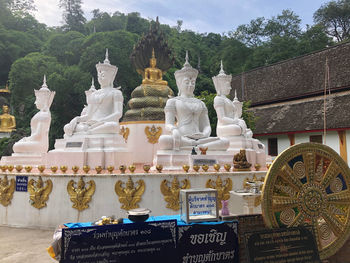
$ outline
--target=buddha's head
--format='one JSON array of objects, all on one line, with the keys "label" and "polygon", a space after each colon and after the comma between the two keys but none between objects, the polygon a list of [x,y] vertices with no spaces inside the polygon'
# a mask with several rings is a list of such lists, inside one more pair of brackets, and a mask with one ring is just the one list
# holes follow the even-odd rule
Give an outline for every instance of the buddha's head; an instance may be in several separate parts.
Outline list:
[{"label": "buddha's head", "polygon": [[217,95],[225,95],[225,96],[229,94],[231,90],[231,84],[232,76],[230,75],[226,75],[223,69],[223,65],[221,60],[221,69],[218,75],[213,77],[212,78],[215,88],[217,92]]},{"label": "buddha's head", "polygon": [[155,68],[156,66],[156,60],[154,48],[152,50],[152,56],[150,60],[150,66],[151,68]]},{"label": "buddha's head", "polygon": [[35,103],[36,107],[40,110],[44,111],[48,111],[53,101],[54,95],[55,97],[55,92],[49,90],[47,85],[46,82],[46,77],[44,74],[44,78],[42,87],[38,90],[34,90],[36,98]]},{"label": "buddha's head", "polygon": [[100,63],[96,64],[97,73],[98,77],[98,81],[101,86],[101,88],[113,87],[113,83],[117,73],[118,69],[116,66],[110,64],[110,62],[108,59],[108,49],[106,49],[106,56],[104,62],[105,63]]},{"label": "buddha's head", "polygon": [[9,107],[6,105],[4,105],[2,106],[3,114],[8,114],[9,112]]},{"label": "buddha's head", "polygon": [[182,69],[178,70],[174,73],[176,81],[179,91],[178,96],[185,96],[189,97],[194,96],[193,93],[194,92],[196,79],[198,75],[198,70],[195,69],[189,64],[188,59],[188,53],[186,50],[186,61]]}]

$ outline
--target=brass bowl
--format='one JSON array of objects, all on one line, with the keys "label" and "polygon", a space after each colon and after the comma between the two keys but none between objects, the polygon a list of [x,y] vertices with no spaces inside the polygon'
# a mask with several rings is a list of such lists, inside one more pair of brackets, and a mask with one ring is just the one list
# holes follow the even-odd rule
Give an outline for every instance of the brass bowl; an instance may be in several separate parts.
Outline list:
[{"label": "brass bowl", "polygon": [[157,166],[156,164],[156,169],[160,174],[162,172],[163,166],[164,165],[159,164]]},{"label": "brass bowl", "polygon": [[198,172],[200,168],[200,166],[198,165],[193,165],[193,170],[196,172]]},{"label": "brass bowl", "polygon": [[9,172],[12,172],[14,168],[14,166],[12,165],[8,165],[7,169],[8,169]]},{"label": "brass bowl", "polygon": [[150,165],[146,164],[144,165],[143,166],[143,170],[147,173],[149,173],[149,171],[151,167]]},{"label": "brass bowl", "polygon": [[256,163],[254,166],[255,170],[258,171],[260,170],[261,166],[260,164]]},{"label": "brass bowl", "polygon": [[126,166],[125,165],[121,165],[120,164],[119,169],[121,172],[121,174],[125,174],[126,168]]},{"label": "brass bowl", "polygon": [[87,174],[88,174],[90,170],[90,166],[88,165],[84,165],[83,167],[83,171]]},{"label": "brass bowl", "polygon": [[213,167],[217,173],[218,172],[219,172],[221,166],[218,164],[214,164]]},{"label": "brass bowl", "polygon": [[23,168],[23,166],[21,165],[16,165],[15,168],[17,171],[17,172],[21,172]]},{"label": "brass bowl", "polygon": [[72,170],[74,174],[78,174],[77,173],[79,170],[79,166],[74,165],[73,167],[72,165]]},{"label": "brass bowl", "polygon": [[7,169],[8,168],[7,165],[3,165],[1,167],[0,165],[0,169],[3,171],[1,172],[5,172]]},{"label": "brass bowl", "polygon": [[101,174],[102,170],[103,170],[102,166],[96,166],[95,169],[97,174]]},{"label": "brass bowl", "polygon": [[39,164],[38,169],[40,172],[41,173],[43,173],[45,169],[45,166],[44,165],[40,165]]},{"label": "brass bowl", "polygon": [[231,168],[231,165],[230,164],[226,164],[225,163],[224,168],[226,171],[227,172],[229,172]]},{"label": "brass bowl", "polygon": [[207,172],[209,168],[209,166],[207,165],[202,165],[202,170],[203,168],[204,172]]},{"label": "brass bowl", "polygon": [[56,173],[58,169],[58,167],[56,166],[51,166],[50,168],[53,173]]},{"label": "brass bowl", "polygon": [[182,167],[185,172],[188,173],[190,166],[186,164],[185,163]]},{"label": "brass bowl", "polygon": [[111,165],[107,167],[107,171],[111,174],[112,174],[114,170],[114,166],[111,166]]},{"label": "brass bowl", "polygon": [[28,173],[30,173],[32,169],[32,166],[28,165],[24,167],[25,171]]},{"label": "brass bowl", "polygon": [[60,166],[60,170],[64,173],[68,170],[68,167],[64,165],[65,166]]},{"label": "brass bowl", "polygon": [[132,164],[131,166],[130,164],[128,168],[131,173],[135,173],[134,172],[136,168],[136,166]]}]

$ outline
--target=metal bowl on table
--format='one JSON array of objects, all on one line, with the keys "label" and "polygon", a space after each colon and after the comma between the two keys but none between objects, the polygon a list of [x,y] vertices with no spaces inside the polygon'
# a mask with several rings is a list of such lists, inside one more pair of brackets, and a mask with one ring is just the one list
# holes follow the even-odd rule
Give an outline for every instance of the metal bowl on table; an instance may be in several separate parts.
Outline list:
[{"label": "metal bowl on table", "polygon": [[134,209],[127,211],[128,219],[135,223],[138,222],[142,222],[146,221],[149,217],[149,215],[151,212],[152,211],[146,208],[137,208],[135,209]]}]

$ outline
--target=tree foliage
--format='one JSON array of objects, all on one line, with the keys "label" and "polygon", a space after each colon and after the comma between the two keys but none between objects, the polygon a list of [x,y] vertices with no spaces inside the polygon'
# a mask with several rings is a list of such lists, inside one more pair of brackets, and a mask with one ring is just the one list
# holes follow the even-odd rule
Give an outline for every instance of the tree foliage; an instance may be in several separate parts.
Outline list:
[{"label": "tree foliage", "polygon": [[66,31],[74,31],[83,32],[84,30],[84,25],[86,21],[86,18],[84,17],[84,13],[81,6],[82,4],[82,0],[60,0],[59,5],[60,8],[64,9],[63,16],[63,18],[65,23],[64,27]]},{"label": "tree foliage", "polygon": [[322,5],[314,14],[314,19],[315,23],[318,23],[324,27],[326,32],[329,36],[333,37],[339,42],[350,38],[350,0],[339,0],[337,1],[331,1],[327,3]]}]

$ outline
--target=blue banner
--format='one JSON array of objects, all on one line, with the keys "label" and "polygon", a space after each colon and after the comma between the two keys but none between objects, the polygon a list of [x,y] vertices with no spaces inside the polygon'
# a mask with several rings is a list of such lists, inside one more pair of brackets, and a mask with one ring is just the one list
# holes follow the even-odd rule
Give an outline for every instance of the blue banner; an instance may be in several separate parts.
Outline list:
[{"label": "blue banner", "polygon": [[77,228],[67,228],[62,230],[62,244],[61,263],[85,263],[89,262],[100,263],[98,262],[109,263],[152,262],[158,262],[175,263],[176,225],[176,220],[171,220],[167,221],[158,221],[142,223],[124,224],[100,226]]}]

